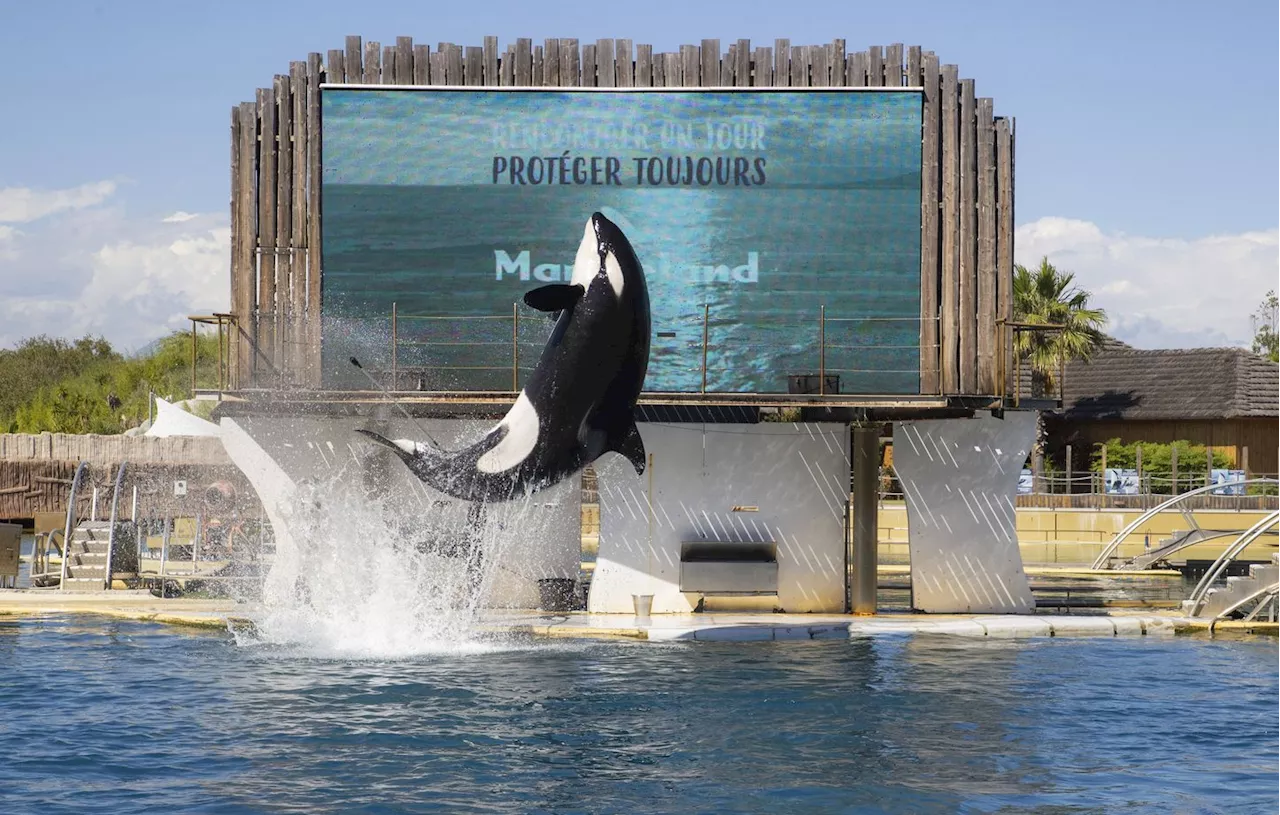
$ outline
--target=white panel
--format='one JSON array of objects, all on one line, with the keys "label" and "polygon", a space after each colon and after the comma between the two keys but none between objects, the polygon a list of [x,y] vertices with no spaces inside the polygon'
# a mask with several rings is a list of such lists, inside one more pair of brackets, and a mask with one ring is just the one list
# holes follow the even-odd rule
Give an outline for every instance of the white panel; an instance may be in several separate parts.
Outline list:
[{"label": "white panel", "polygon": [[275,555],[264,585],[264,602],[269,606],[272,599],[284,596],[287,591],[291,591],[300,569],[299,548],[290,532],[289,519],[295,509],[297,488],[293,481],[269,454],[234,419],[222,418],[220,427],[223,446],[232,462],[240,469],[257,493],[265,514],[272,527],[275,544]]},{"label": "white panel", "polygon": [[1036,608],[1022,564],[1016,533],[1015,497],[1018,478],[1034,439],[1036,420],[1034,412],[1006,411],[1002,420],[980,413],[972,419],[922,420],[895,424],[893,462],[906,496],[911,566],[913,606],[920,611],[946,613],[1030,613]]},{"label": "white panel", "polygon": [[766,541],[777,543],[777,605],[788,612],[841,612],[844,607],[845,564],[844,513],[849,487],[848,426],[834,423],[688,424],[638,424],[651,463],[640,477],[623,457],[610,454],[599,459],[600,547],[588,604],[592,612],[632,613],[632,594],[654,594],[652,613],[686,613],[696,607],[701,594],[680,592],[681,543],[703,541],[747,542]]}]

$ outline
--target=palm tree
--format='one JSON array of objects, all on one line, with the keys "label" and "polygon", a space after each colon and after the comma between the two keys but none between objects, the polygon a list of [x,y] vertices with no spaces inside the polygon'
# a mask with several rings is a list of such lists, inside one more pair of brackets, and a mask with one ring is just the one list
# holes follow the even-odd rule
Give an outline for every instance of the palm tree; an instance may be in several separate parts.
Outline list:
[{"label": "palm tree", "polygon": [[1278,313],[1280,301],[1274,289],[1267,293],[1262,303],[1250,318],[1255,334],[1252,346],[1252,351],[1274,362],[1280,361],[1280,337],[1277,333]]},{"label": "palm tree", "polygon": [[1033,396],[1052,392],[1056,384],[1055,376],[1063,361],[1072,359],[1089,360],[1105,339],[1102,330],[1107,321],[1105,310],[1087,307],[1090,294],[1073,285],[1074,274],[1067,272],[1059,272],[1045,256],[1035,271],[1016,264],[1013,284],[1014,318],[1023,323],[1063,326],[1060,330],[1024,331],[1015,334],[1015,353],[1029,365],[1032,373]]}]

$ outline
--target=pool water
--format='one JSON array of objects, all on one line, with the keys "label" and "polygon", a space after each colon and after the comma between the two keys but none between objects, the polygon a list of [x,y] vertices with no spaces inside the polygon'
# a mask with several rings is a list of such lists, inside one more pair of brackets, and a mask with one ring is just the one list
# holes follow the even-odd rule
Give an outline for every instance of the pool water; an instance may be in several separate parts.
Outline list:
[{"label": "pool water", "polygon": [[87,616],[0,619],[0,806],[4,813],[253,812],[802,812],[1256,813],[1277,811],[1277,642],[1273,639],[1142,638],[991,641],[906,634],[847,640],[744,643],[462,642],[404,659],[358,658],[236,640],[222,632],[197,632]]}]

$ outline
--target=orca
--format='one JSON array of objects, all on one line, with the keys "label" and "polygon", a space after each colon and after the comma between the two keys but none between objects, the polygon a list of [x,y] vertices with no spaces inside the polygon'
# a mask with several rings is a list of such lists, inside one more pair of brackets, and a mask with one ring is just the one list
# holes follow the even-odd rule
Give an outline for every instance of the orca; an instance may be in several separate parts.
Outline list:
[{"label": "orca", "polygon": [[506,416],[473,445],[448,453],[430,444],[406,439],[391,440],[365,428],[356,431],[397,453],[415,476],[437,491],[462,500],[486,503],[506,501],[553,486],[611,450],[628,458],[638,475],[645,473],[646,453],[634,420],[634,408],[645,379],[649,357],[651,323],[649,297],[644,272],[632,246],[617,225],[597,211],[587,220],[569,283],[551,284],[527,292],[522,299],[530,307],[553,315],[556,321],[535,369]]}]

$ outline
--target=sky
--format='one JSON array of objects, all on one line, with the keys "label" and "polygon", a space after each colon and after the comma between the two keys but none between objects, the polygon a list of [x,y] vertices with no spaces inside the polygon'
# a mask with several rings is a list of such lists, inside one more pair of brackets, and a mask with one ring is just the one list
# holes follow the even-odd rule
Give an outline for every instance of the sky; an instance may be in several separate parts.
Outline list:
[{"label": "sky", "polygon": [[3,98],[9,113],[0,132],[0,347],[11,347],[24,337],[102,335],[124,350],[136,349],[174,328],[188,328],[187,315],[229,308],[229,111],[309,52],[342,47],[347,33],[386,43],[406,34],[419,42],[480,44],[484,35],[498,35],[501,49],[518,37],[629,38],[663,52],[709,37],[771,45],[775,37],[812,45],[843,36],[852,52],[874,44],[919,44],[976,81],[977,95],[994,97],[995,115],[1017,117],[1015,260],[1031,266],[1044,257],[1069,272],[1110,317],[1110,333],[1142,349],[1249,344],[1252,313],[1278,281],[1280,84],[1277,3],[1235,0],[1214,4],[1136,0],[1060,3],[1008,2],[869,4],[816,0],[797,5],[745,0],[630,4],[600,2],[433,4],[410,0],[380,2],[120,0],[42,2],[0,0],[0,49],[11,67]]}]

